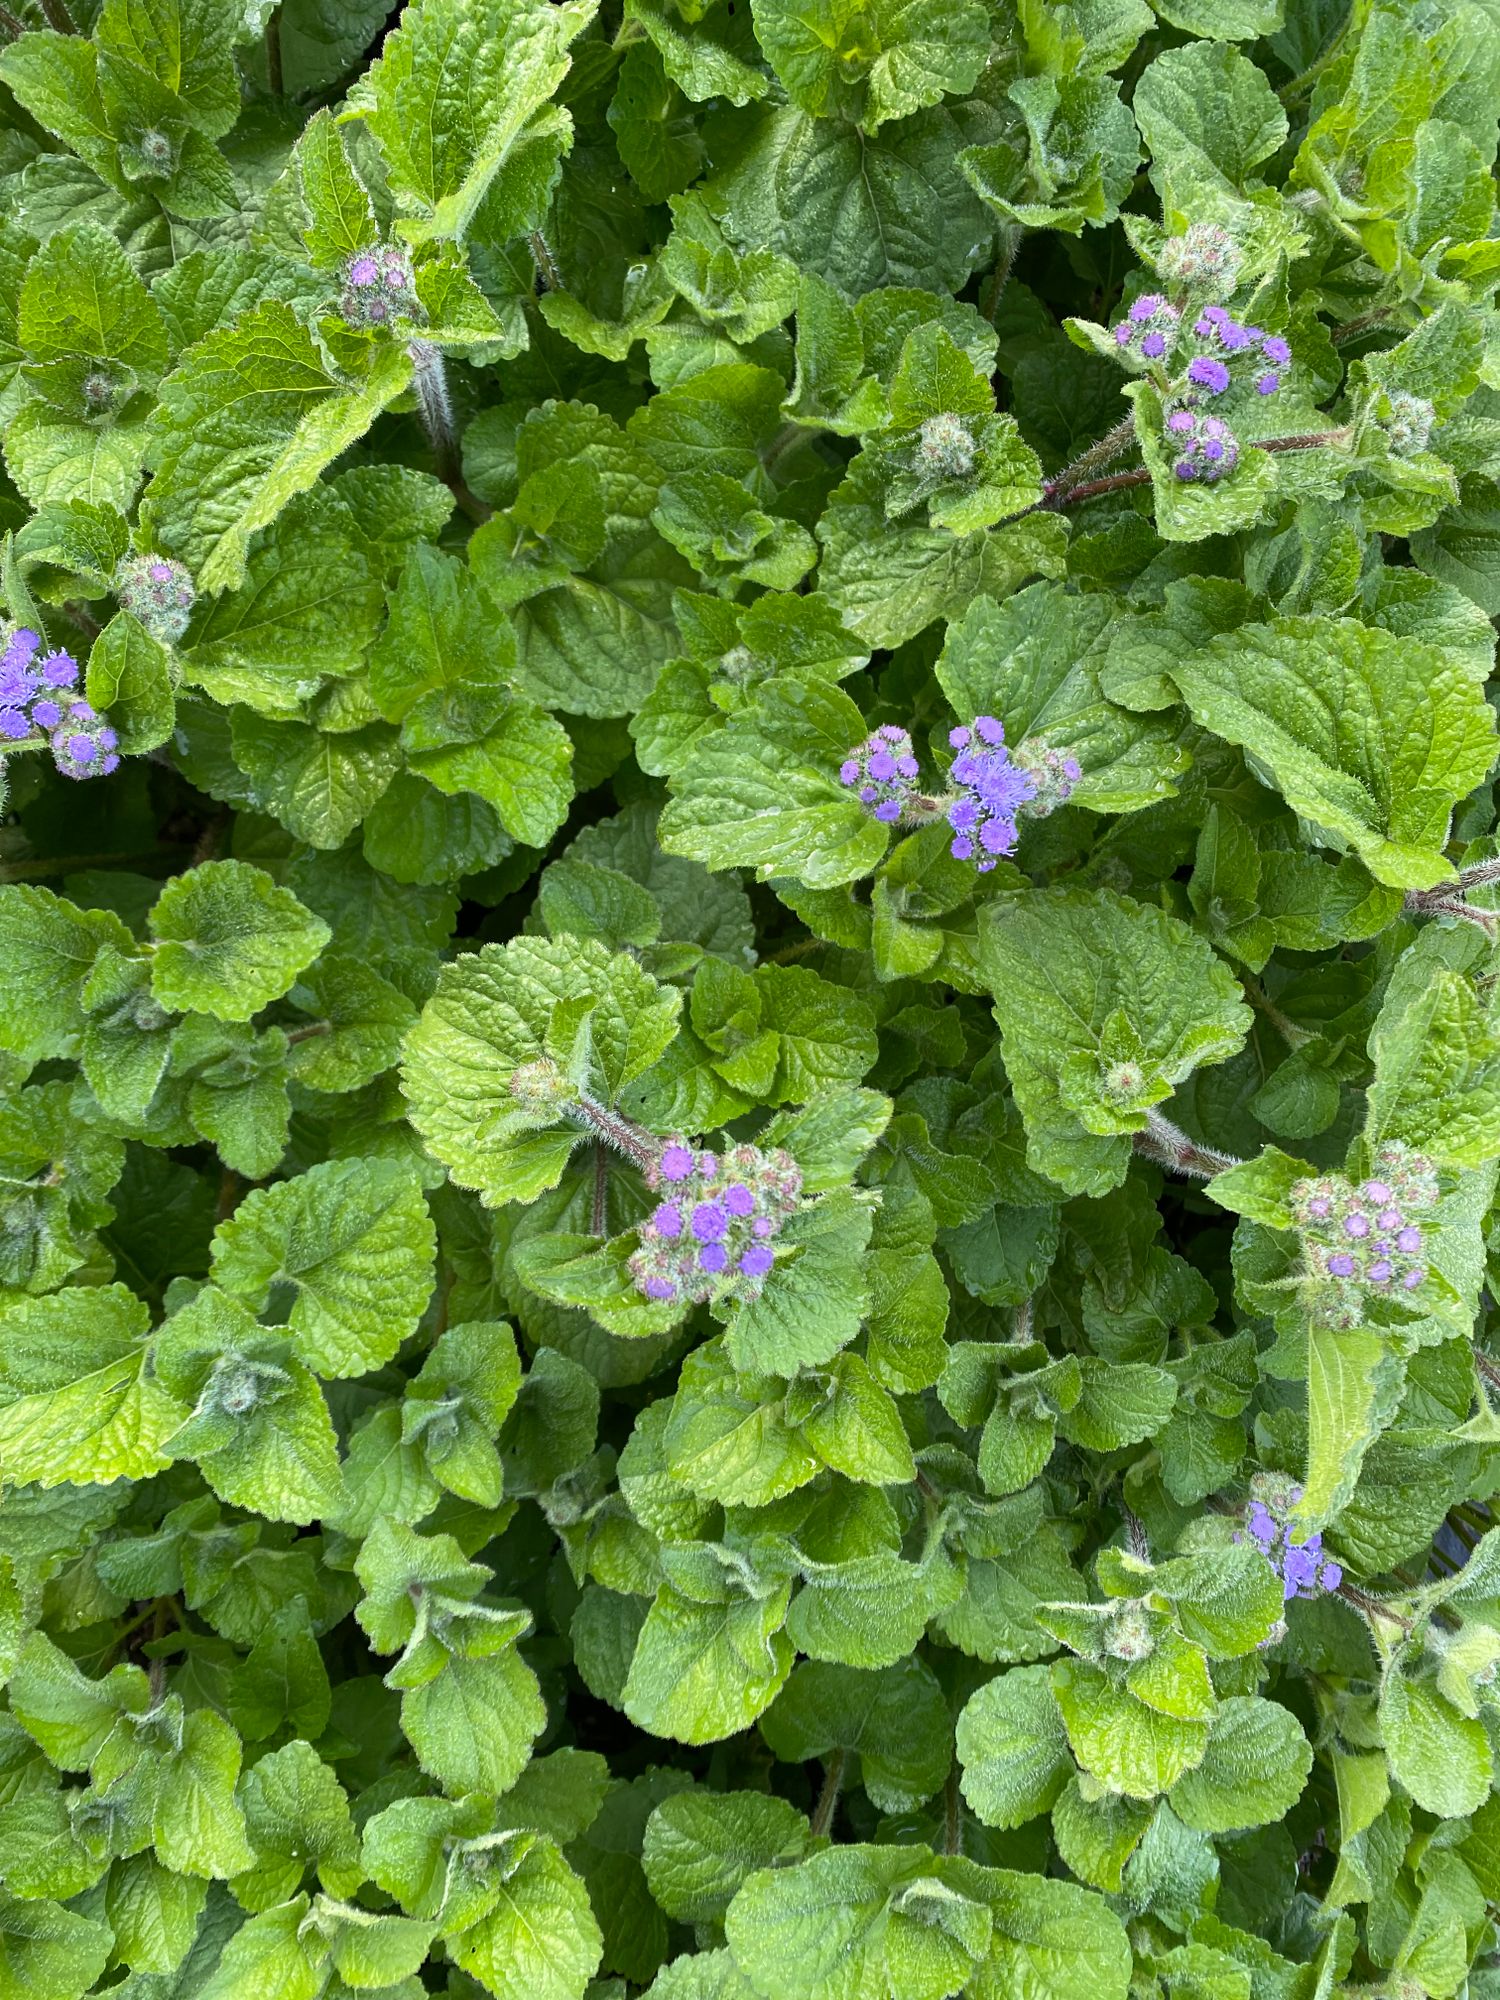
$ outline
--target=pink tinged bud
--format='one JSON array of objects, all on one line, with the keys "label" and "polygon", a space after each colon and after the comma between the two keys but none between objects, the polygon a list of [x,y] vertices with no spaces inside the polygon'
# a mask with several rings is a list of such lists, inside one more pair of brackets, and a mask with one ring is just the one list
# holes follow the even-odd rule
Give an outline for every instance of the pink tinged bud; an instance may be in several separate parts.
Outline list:
[{"label": "pink tinged bud", "polygon": [[1344,1232],[1349,1238],[1362,1239],[1370,1234],[1370,1223],[1368,1217],[1359,1211],[1354,1211],[1346,1217],[1343,1226]]},{"label": "pink tinged bud", "polygon": [[1319,1196],[1311,1199],[1307,1205],[1307,1211],[1310,1217],[1321,1219],[1328,1217],[1331,1212],[1331,1203],[1327,1197]]},{"label": "pink tinged bud", "polygon": [[710,1178],[718,1172],[719,1162],[717,1155],[709,1151],[704,1151],[697,1156],[697,1170],[704,1178]]},{"label": "pink tinged bud", "polygon": [[353,286],[362,288],[374,285],[379,279],[379,267],[374,257],[367,255],[355,257],[348,269],[348,282]]},{"label": "pink tinged bud", "polygon": [[660,1169],[662,1177],[669,1182],[681,1182],[692,1174],[694,1166],[694,1156],[688,1148],[674,1144],[666,1147],[662,1155]]},{"label": "pink tinged bud", "polygon": [[1392,1206],[1380,1209],[1375,1219],[1379,1227],[1388,1230],[1395,1230],[1401,1228],[1403,1221],[1402,1213],[1399,1208]]},{"label": "pink tinged bud", "polygon": [[152,563],[149,574],[154,582],[165,583],[172,581],[173,573],[171,565],[164,562]]},{"label": "pink tinged bud", "polygon": [[1179,435],[1193,432],[1195,425],[1194,415],[1188,410],[1177,410],[1168,417],[1166,427],[1169,432]]}]

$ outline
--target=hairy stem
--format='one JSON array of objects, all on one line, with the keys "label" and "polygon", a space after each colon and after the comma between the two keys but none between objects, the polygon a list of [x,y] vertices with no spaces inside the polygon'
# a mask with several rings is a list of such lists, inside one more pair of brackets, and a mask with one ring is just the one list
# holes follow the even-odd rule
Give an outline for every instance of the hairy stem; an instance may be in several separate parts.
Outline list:
[{"label": "hairy stem", "polygon": [[1475,1348],[1473,1352],[1477,1372],[1492,1386],[1500,1389],[1500,1363],[1482,1350]]},{"label": "hairy stem", "polygon": [[591,1235],[601,1236],[607,1233],[608,1221],[608,1153],[603,1141],[596,1141],[594,1148],[594,1179],[591,1218]]},{"label": "hairy stem", "polygon": [[834,1751],[827,1761],[823,1785],[811,1819],[810,1832],[813,1838],[828,1835],[837,1806],[847,1766],[847,1752],[841,1748]]},{"label": "hairy stem", "polygon": [[26,32],[24,24],[8,7],[0,6],[0,30],[13,39],[18,38]]},{"label": "hairy stem", "polygon": [[[1063,507],[1082,504],[1097,497],[1146,483],[1152,476],[1147,468],[1139,467],[1063,487],[1060,482],[1065,475],[1061,475],[1034,510],[1056,511]],[[1254,441],[1254,448],[1273,453],[1307,450],[1344,444],[1353,436],[1352,426],[1343,426],[1324,431],[1300,433]]]},{"label": "hairy stem", "polygon": [[1412,1628],[1410,1620],[1404,1617],[1378,1598],[1345,1580],[1339,1584],[1336,1594],[1365,1614],[1367,1618],[1381,1618],[1409,1634]]},{"label": "hairy stem", "polygon": [[1500,858],[1472,864],[1460,870],[1458,885],[1461,890],[1466,892],[1472,889],[1500,882]]},{"label": "hairy stem", "polygon": [[1133,411],[1044,485],[1044,506],[1055,509],[1065,505],[1073,492],[1130,448],[1135,439],[1135,416]]},{"label": "hairy stem", "polygon": [[1500,929],[1500,920],[1495,913],[1481,909],[1469,903],[1461,896],[1437,890],[1407,892],[1403,907],[1410,913],[1428,915],[1446,915],[1473,923],[1492,938]]},{"label": "hairy stem", "polygon": [[1147,1111],[1147,1129],[1135,1135],[1135,1149],[1144,1157],[1185,1176],[1207,1180],[1232,1167],[1244,1164],[1240,1157],[1213,1148],[1194,1140],[1154,1108]]},{"label": "hairy stem", "polygon": [[75,35],[79,32],[73,21],[65,0],[40,0],[41,10],[50,27],[59,33]]},{"label": "hairy stem", "polygon": [[560,268],[549,245],[540,229],[528,232],[527,241],[544,290],[553,291],[561,289],[563,282]]},{"label": "hairy stem", "polygon": [[324,1036],[332,1032],[332,1023],[327,1020],[312,1022],[286,1032],[287,1046],[294,1046],[304,1042]]},{"label": "hairy stem", "polygon": [[998,255],[985,291],[980,308],[983,318],[992,323],[1014,267],[1025,233],[1023,225],[1007,226],[999,232]]},{"label": "hairy stem", "polygon": [[100,623],[87,608],[76,600],[69,599],[62,606],[64,614],[91,642],[98,638],[103,628]]},{"label": "hairy stem", "polygon": [[1242,982],[1246,997],[1254,1008],[1263,1015],[1290,1048],[1295,1049],[1318,1038],[1315,1034],[1292,1021],[1253,980],[1246,979]]},{"label": "hairy stem", "polygon": [[436,475],[448,486],[464,515],[480,524],[491,517],[493,510],[473,493],[464,478],[443,354],[430,342],[418,339],[409,342],[407,352],[413,366],[413,386],[418,398],[422,421],[433,450]]},{"label": "hairy stem", "polygon": [[633,1162],[644,1173],[656,1167],[663,1149],[661,1142],[643,1128],[599,1102],[586,1092],[580,1092],[576,1100],[566,1108],[571,1115],[587,1126],[604,1145],[612,1147]]}]

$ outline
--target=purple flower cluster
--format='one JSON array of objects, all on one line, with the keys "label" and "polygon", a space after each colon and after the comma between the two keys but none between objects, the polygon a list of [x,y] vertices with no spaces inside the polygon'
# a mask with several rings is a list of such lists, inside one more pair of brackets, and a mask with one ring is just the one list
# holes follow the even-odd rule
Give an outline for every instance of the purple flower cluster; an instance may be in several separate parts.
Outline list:
[{"label": "purple flower cluster", "polygon": [[949,742],[958,753],[949,771],[950,782],[957,794],[947,807],[947,818],[954,835],[949,850],[956,860],[975,860],[979,873],[992,871],[997,859],[1013,852],[1017,842],[1017,813],[1037,797],[1037,785],[1031,773],[1013,762],[1005,745],[1004,725],[993,716],[978,716],[971,726],[950,730]]},{"label": "purple flower cluster", "polygon": [[1266,1493],[1250,1500],[1244,1533],[1235,1533],[1234,1540],[1243,1541],[1247,1535],[1271,1561],[1281,1577],[1285,1602],[1298,1597],[1307,1598],[1336,1591],[1344,1578],[1342,1568],[1335,1560],[1322,1554],[1322,1536],[1318,1532],[1300,1540],[1292,1540],[1288,1514],[1301,1501],[1303,1488],[1293,1486],[1286,1488],[1284,1505],[1276,1505],[1281,1496],[1270,1489],[1282,1482],[1265,1482]]},{"label": "purple flower cluster", "polygon": [[1173,455],[1173,470],[1177,480],[1213,484],[1233,472],[1238,463],[1240,447],[1236,436],[1223,421],[1214,415],[1187,408],[1177,408],[1166,417],[1166,438]]},{"label": "purple flower cluster", "polygon": [[1291,349],[1284,337],[1234,319],[1223,305],[1207,305],[1193,323],[1192,332],[1203,348],[1187,365],[1187,380],[1195,387],[1216,396],[1228,389],[1236,372],[1248,371],[1255,392],[1263,397],[1277,392],[1291,364]]},{"label": "purple flower cluster", "polygon": [[65,776],[78,779],[109,774],[119,765],[117,734],[77,691],[79,672],[78,663],[64,650],[45,650],[41,636],[29,627],[12,628],[0,653],[0,755],[7,744],[32,743],[40,736],[49,742],[57,769]]},{"label": "purple flower cluster", "polygon": [[663,1197],[641,1228],[639,1246],[628,1262],[637,1290],[649,1300],[702,1302],[715,1298],[749,1298],[757,1296],[774,1262],[773,1241],[801,1199],[802,1173],[785,1151],[739,1144],[722,1154],[695,1150],[679,1137],[668,1142],[647,1183]]},{"label": "purple flower cluster", "polygon": [[117,567],[113,581],[115,594],[122,608],[133,615],[157,639],[168,645],[183,637],[197,596],[192,576],[183,564],[160,556],[132,555],[123,558]]},{"label": "purple flower cluster", "polygon": [[1331,1300],[1336,1316],[1354,1315],[1364,1294],[1415,1293],[1425,1281],[1428,1269],[1424,1256],[1424,1227],[1416,1218],[1438,1199],[1438,1180],[1429,1160],[1394,1142],[1376,1153],[1375,1173],[1355,1187],[1344,1176],[1321,1176],[1298,1181],[1290,1192],[1289,1205],[1301,1231],[1308,1271],[1321,1281],[1331,1281]]},{"label": "purple flower cluster", "polygon": [[1125,317],[1113,327],[1112,331],[1117,347],[1123,351],[1136,352],[1146,361],[1160,361],[1167,357],[1176,344],[1181,313],[1162,294],[1147,293],[1133,301]]},{"label": "purple flower cluster", "polygon": [[859,801],[871,809],[876,819],[888,824],[896,822],[910,801],[919,767],[908,731],[895,725],[882,725],[840,765],[839,778],[843,786],[856,789]]},{"label": "purple flower cluster", "polygon": [[399,245],[389,244],[354,254],[345,263],[343,288],[337,309],[349,325],[365,328],[384,326],[398,316],[412,317],[419,310],[409,255]]}]

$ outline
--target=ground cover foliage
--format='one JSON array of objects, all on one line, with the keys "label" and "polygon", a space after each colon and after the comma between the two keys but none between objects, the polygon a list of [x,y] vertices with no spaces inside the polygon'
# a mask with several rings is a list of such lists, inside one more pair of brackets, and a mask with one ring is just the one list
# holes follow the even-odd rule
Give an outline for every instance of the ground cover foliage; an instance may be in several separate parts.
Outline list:
[{"label": "ground cover foliage", "polygon": [[1500,612],[1500,237],[1494,218],[1500,10],[1483,0],[413,0],[13,0],[0,10],[0,770],[0,2000],[420,2000],[1300,2000],[1497,1995],[1500,1358],[1489,1277],[1500,1122],[1492,618]]}]

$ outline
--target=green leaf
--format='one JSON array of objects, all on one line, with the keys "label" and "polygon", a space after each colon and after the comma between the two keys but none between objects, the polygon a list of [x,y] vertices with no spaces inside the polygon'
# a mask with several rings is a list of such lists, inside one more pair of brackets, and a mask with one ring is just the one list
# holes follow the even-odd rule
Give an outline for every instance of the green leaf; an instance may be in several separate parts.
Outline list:
[{"label": "green leaf", "polygon": [[754,867],[763,880],[783,872],[821,889],[871,873],[886,853],[888,833],[838,782],[838,767],[868,731],[852,701],[837,688],[780,678],[762,684],[751,702],[695,751],[673,777],[673,795],[661,818],[661,841],[668,852],[686,855],[711,868]]},{"label": "green leaf", "polygon": [[971,1697],[957,1720],[957,1747],[964,1796],[970,1807],[988,1826],[1016,1827],[1050,1808],[1073,1773],[1063,1726],[1045,1666],[1015,1668],[990,1680]]},{"label": "green leaf", "polygon": [[323,1162],[293,1180],[250,1192],[215,1235],[212,1274],[223,1289],[259,1312],[276,1291],[292,1294],[286,1323],[300,1358],[317,1373],[332,1377],[361,1374],[386,1362],[413,1331],[432,1291],[435,1236],[418,1183],[404,1167],[366,1158]]},{"label": "green leaf", "polygon": [[148,1367],[148,1309],[123,1286],[117,1284],[95,1289],[78,1288],[13,1305],[0,1316],[0,1457],[12,1482],[35,1481],[45,1487],[147,1477],[167,1464],[166,1441],[183,1418],[184,1408],[156,1382]]},{"label": "green leaf", "polygon": [[363,384],[347,384],[332,373],[320,348],[286,304],[268,300],[229,328],[211,333],[188,350],[162,384],[155,423],[154,474],[146,504],[155,533],[195,571],[200,590],[211,594],[243,584],[250,541],[298,494],[310,488],[338,455],[363,435],[379,413],[407,387],[412,369],[404,350],[394,346],[381,350]]},{"label": "green leaf", "polygon": [[167,366],[167,343],[160,315],[144,284],[116,240],[96,223],[86,222],[53,234],[28,267],[19,302],[18,338],[31,357],[43,361],[70,356],[117,363],[138,374],[157,375]]},{"label": "green leaf", "polygon": [[176,712],[170,658],[167,649],[130,615],[122,611],[105,627],[89,652],[86,677],[87,700],[101,713],[107,713],[124,755],[142,754],[158,747],[169,738]]},{"label": "green leaf", "polygon": [[302,233],[311,261],[320,268],[336,268],[347,258],[378,243],[379,232],[369,194],[350,163],[341,131],[328,110],[319,110],[307,124],[295,148],[296,167],[307,223]]},{"label": "green leaf", "polygon": [[1028,1163],[1074,1193],[1101,1194],[1124,1179],[1131,1153],[1130,1134],[1148,1129],[1150,1111],[1201,1064],[1222,1061],[1239,1047],[1251,1023],[1233,976],[1204,941],[1171,916],[1109,891],[1050,890],[1020,894],[993,902],[984,913],[980,955],[1004,1038],[1005,1063],[1026,1125]]},{"label": "green leaf", "polygon": [[952,1764],[952,1733],[947,1706],[935,1676],[919,1659],[909,1658],[876,1673],[815,1661],[802,1662],[758,1726],[777,1758],[796,1764],[842,1752],[859,1756],[859,1779],[871,1801],[885,1813],[905,1813],[939,1792]]},{"label": "green leaf", "polygon": [[600,1963],[604,1943],[584,1884],[551,1841],[524,1836],[514,1844],[521,1850],[517,1861],[506,1868],[494,1906],[480,1922],[464,1931],[451,1947],[455,1960],[499,2000],[577,2000]]},{"label": "green leaf", "polygon": [[1454,804],[1486,775],[1494,758],[1494,722],[1471,679],[1444,654],[1351,621],[1298,618],[1242,627],[1173,667],[1172,676],[1200,725],[1241,746],[1297,812],[1322,831],[1326,842],[1356,853],[1378,880],[1402,888],[1425,888],[1450,876],[1443,854]]},{"label": "green leaf", "polygon": [[328,926],[258,868],[236,861],[207,862],[172,880],[152,908],[150,922],[156,945],[152,965],[152,990],[161,1004],[177,1011],[201,1011],[229,1021],[244,1021],[289,989],[298,973],[316,957],[330,936]]},{"label": "green leaf", "polygon": [[989,24],[980,6],[941,7],[930,0],[754,0],[753,14],[758,41],[793,102],[811,115],[853,117],[868,131],[936,103],[947,93],[967,94],[975,84],[989,49]]},{"label": "green leaf", "polygon": [[482,0],[471,6],[456,0],[421,0],[408,11],[352,97],[347,115],[362,118],[379,143],[412,241],[464,237],[490,190],[516,152],[541,136],[569,134],[569,116],[547,102],[569,70],[568,46],[593,17],[592,0],[569,0],[563,5],[544,5],[535,0]]},{"label": "green leaf", "polygon": [[715,1742],[746,1728],[769,1706],[788,1676],[796,1654],[792,1643],[780,1629],[789,1596],[785,1583],[764,1596],[725,1593],[721,1601],[695,1602],[667,1583],[656,1594],[638,1638],[620,1702],[637,1727],[687,1743]]},{"label": "green leaf", "polygon": [[746,1792],[713,1793],[696,1789],[673,1794],[656,1807],[646,1825],[641,1859],[652,1895],[669,1917],[682,1922],[700,1923],[720,1921],[743,1881],[756,1870],[800,1859],[808,1842],[808,1823],[805,1815],[774,1794]]},{"label": "green leaf", "polygon": [[1379,1712],[1381,1735],[1392,1773],[1422,1808],[1446,1819],[1476,1811],[1488,1795],[1493,1773],[1491,1749],[1482,1724],[1456,1711],[1431,1683],[1413,1679],[1398,1671],[1388,1672],[1380,1693]]},{"label": "green leaf", "polygon": [[1290,1812],[1301,1795],[1312,1766],[1312,1751],[1296,1719],[1288,1710],[1259,1696],[1234,1696],[1223,1701],[1214,1717],[1203,1762],[1178,1780],[1170,1795],[1171,1808],[1185,1824],[1201,1832],[1219,1833],[1274,1822]]},{"label": "green leaf", "polygon": [[109,910],[83,910],[42,888],[11,884],[0,889],[0,1046],[30,1060],[75,1053],[87,1019],[81,990],[101,952],[133,953],[134,942],[127,927]]},{"label": "green leaf", "polygon": [[1437,933],[1429,933],[1396,967],[1368,1043],[1376,1072],[1368,1093],[1368,1138],[1372,1147],[1390,1140],[1402,1141],[1444,1166],[1476,1167],[1500,1151],[1500,1042],[1485,1019],[1474,988],[1463,974],[1442,964],[1427,942],[1437,943]]},{"label": "green leaf", "polygon": [[566,1090],[555,1108],[539,1113],[523,1107],[510,1085],[521,1065],[556,1059],[577,1089],[586,1089],[608,1106],[661,1056],[673,1038],[681,1002],[678,992],[658,986],[626,953],[612,955],[592,940],[565,937],[553,940],[519,939],[466,956],[441,972],[435,994],[407,1039],[403,1081],[415,1127],[462,1185],[475,1186],[489,1203],[531,1198],[556,1184],[585,1129],[579,1122],[559,1123]]},{"label": "green leaf", "polygon": [[108,1924],[66,1909],[55,1901],[23,1899],[0,1890],[0,1993],[8,2000],[81,2000],[102,1974],[110,1956],[111,1933]]}]

